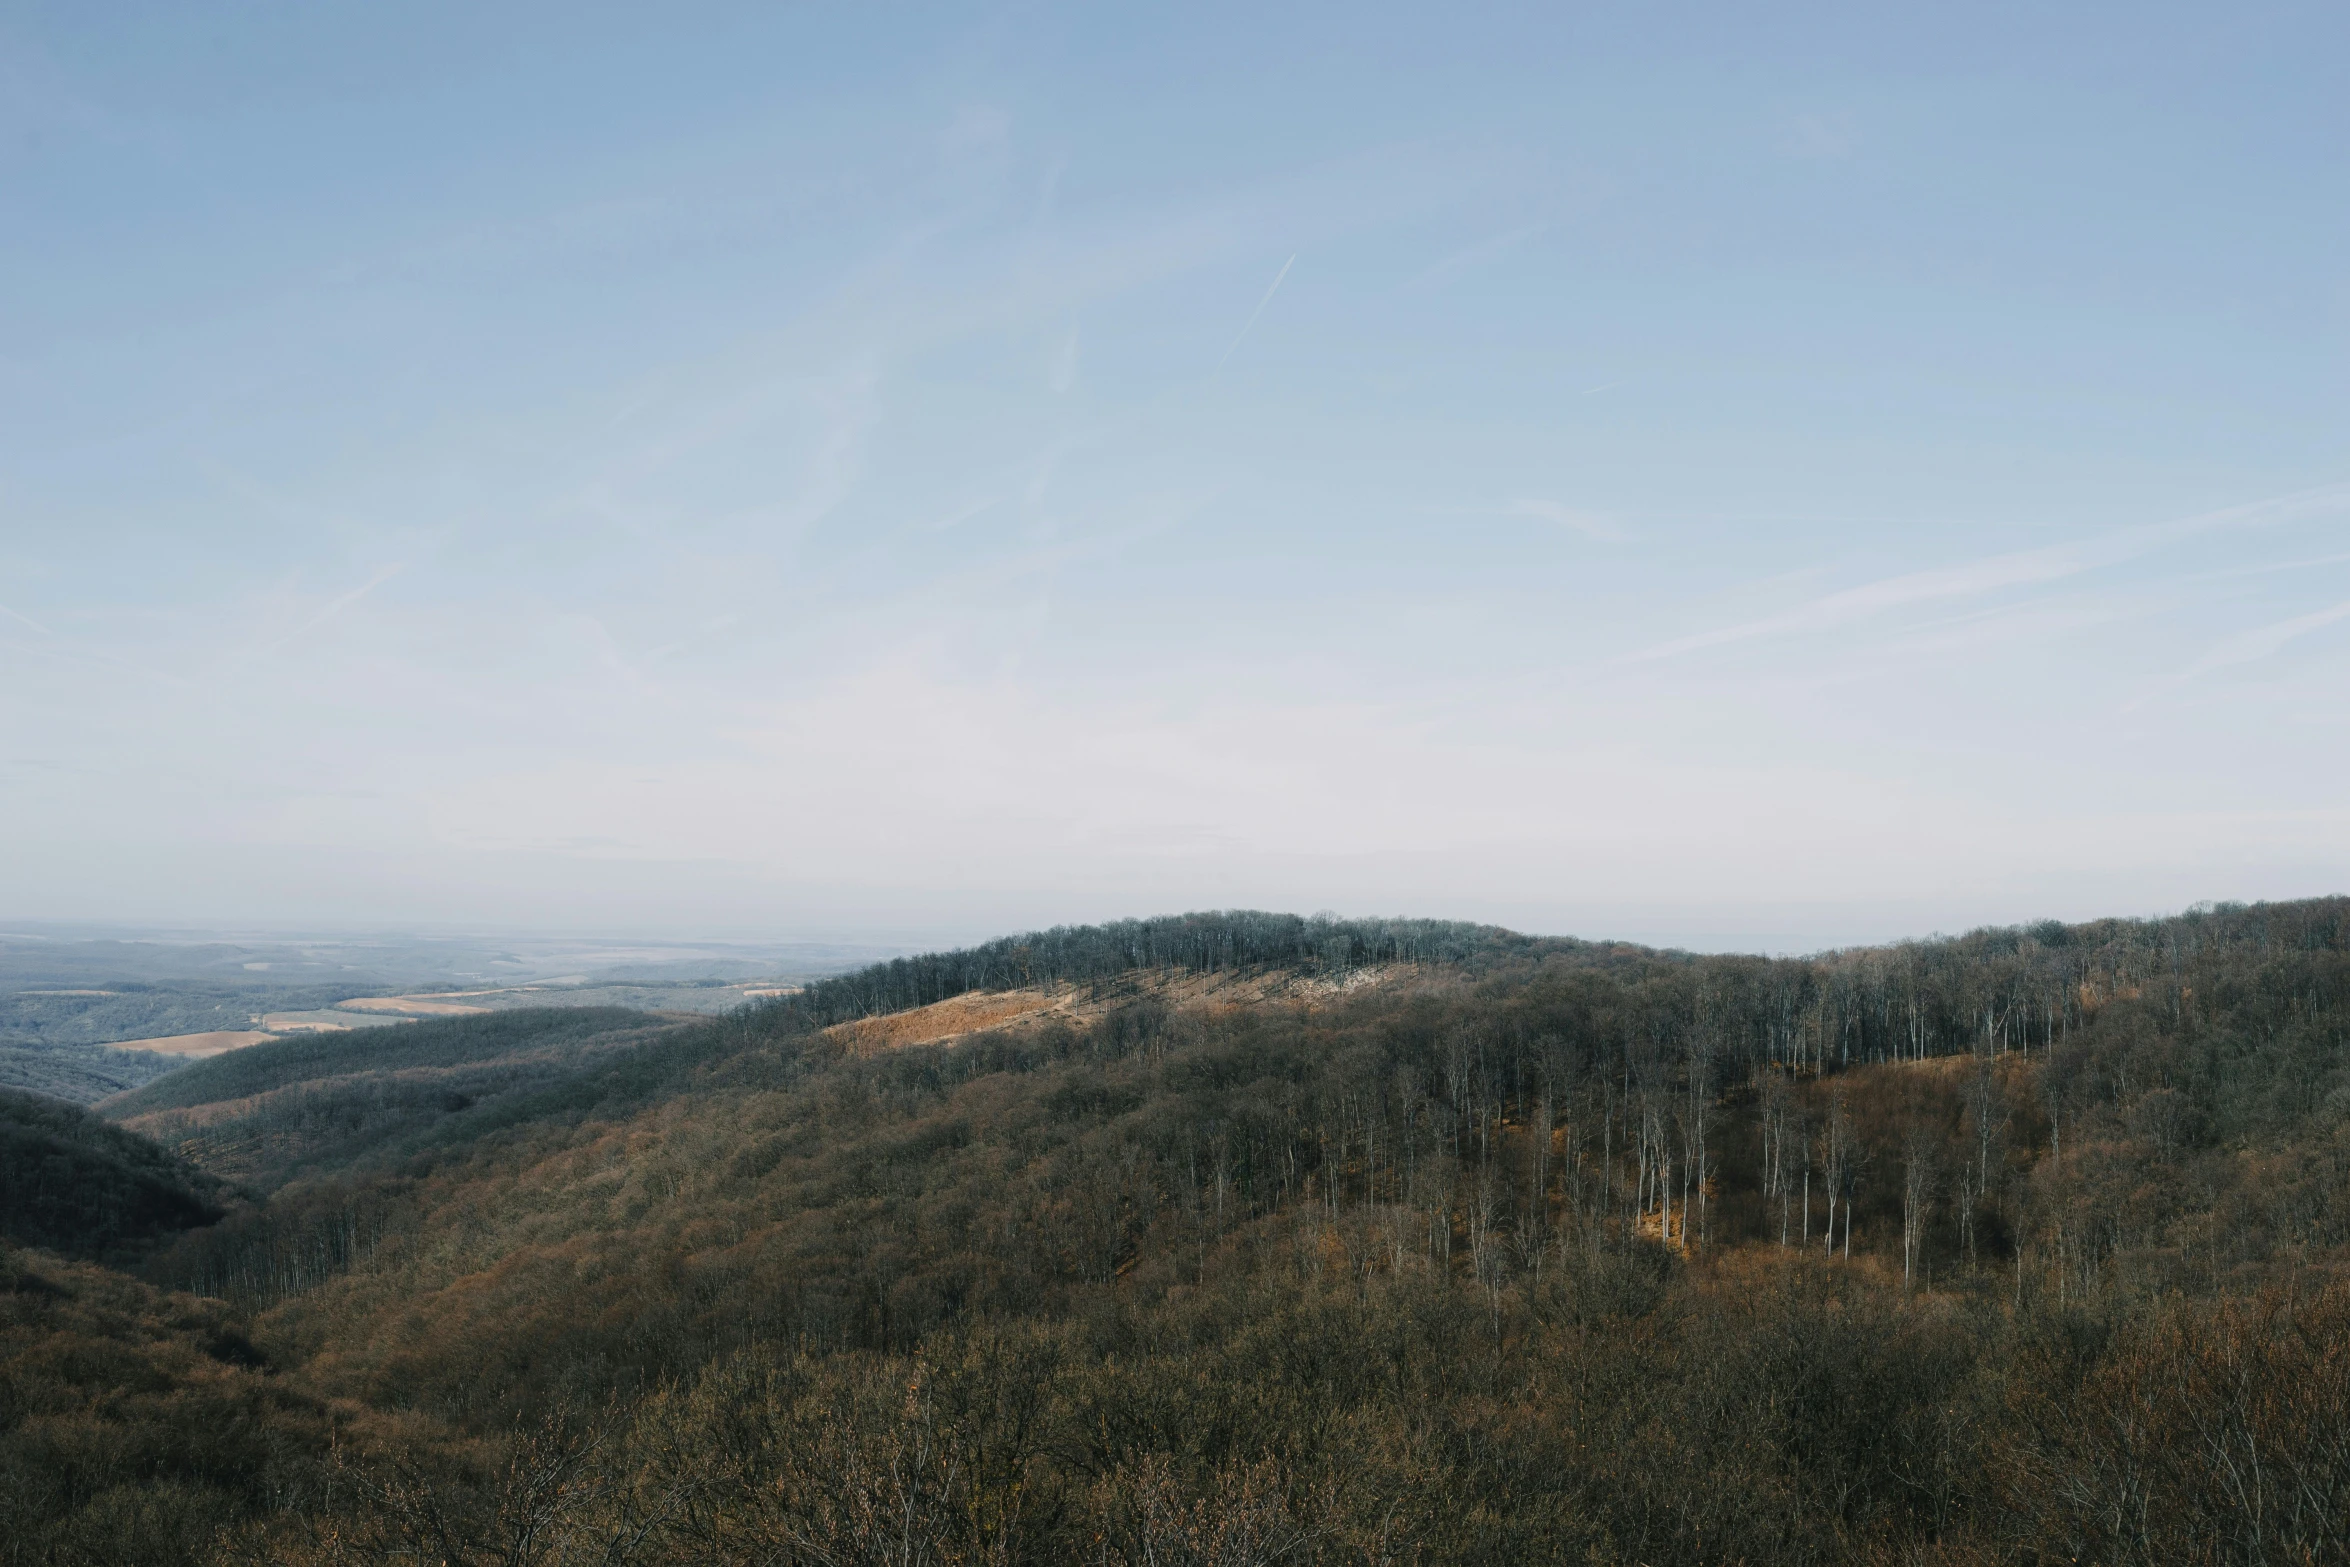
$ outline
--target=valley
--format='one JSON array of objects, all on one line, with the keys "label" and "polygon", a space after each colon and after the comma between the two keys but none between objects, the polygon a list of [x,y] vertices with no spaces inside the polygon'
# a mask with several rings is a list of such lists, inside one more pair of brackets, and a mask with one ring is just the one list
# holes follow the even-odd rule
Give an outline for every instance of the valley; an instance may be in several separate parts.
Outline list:
[{"label": "valley", "polygon": [[431,1018],[540,1007],[624,1007],[679,1016],[712,1016],[886,954],[891,950],[815,943],[756,944],[499,940],[389,936],[219,940],[166,931],[129,930],[100,940],[69,928],[0,934],[0,1086],[20,1086],[85,1103],[195,1060],[299,1034],[389,1026]]}]

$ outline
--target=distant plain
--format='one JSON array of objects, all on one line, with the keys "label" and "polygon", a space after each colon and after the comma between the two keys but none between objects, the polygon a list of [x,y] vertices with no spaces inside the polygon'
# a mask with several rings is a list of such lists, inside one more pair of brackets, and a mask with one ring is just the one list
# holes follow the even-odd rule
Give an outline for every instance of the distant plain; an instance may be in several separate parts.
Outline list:
[{"label": "distant plain", "polygon": [[631,938],[472,937],[391,933],[233,933],[116,928],[20,926],[0,932],[0,1083],[85,1103],[140,1085],[184,1063],[280,1039],[530,1008],[625,1008],[680,1017],[714,1015],[895,953],[892,947],[827,943],[657,942]]}]

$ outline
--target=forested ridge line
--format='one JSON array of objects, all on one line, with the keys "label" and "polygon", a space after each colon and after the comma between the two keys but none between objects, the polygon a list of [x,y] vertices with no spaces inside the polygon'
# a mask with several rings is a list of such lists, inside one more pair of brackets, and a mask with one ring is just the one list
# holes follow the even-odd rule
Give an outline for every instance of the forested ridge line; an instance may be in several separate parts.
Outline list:
[{"label": "forested ridge line", "polygon": [[678,1086],[689,1062],[664,1048],[693,1027],[625,1008],[544,1008],[436,1020],[400,1027],[298,1036],[212,1057],[101,1104],[102,1113],[258,1194],[306,1175],[330,1175],[471,1146],[505,1126],[557,1114],[567,1095],[617,1114],[616,1097],[637,1102]]},{"label": "forested ridge line", "polygon": [[[2350,1552],[2350,964],[2339,899],[2137,921],[2030,927],[1800,959],[1695,956],[1622,945],[1495,940],[1454,963],[1421,948],[1430,983],[1317,988],[1246,1006],[1171,1005],[1159,945],[1103,962],[1097,1007],[945,1042],[867,1051],[788,1009],[558,1041],[554,1022],[415,1024],[381,1078],[345,1070],[364,1049],[261,1058],[215,1085],[261,1089],[248,1106],[176,1108],[201,1159],[268,1161],[267,1193],[148,1261],[151,1283],[216,1298],[286,1395],[381,1418],[366,1441],[333,1445],[290,1404],[268,1484],[217,1467],[205,1442],[135,1398],[44,1392],[78,1434],[0,1403],[0,1464],[39,1483],[0,1495],[0,1532],[39,1560],[145,1517],[142,1561],[375,1561],[1164,1564],[1870,1563],[2314,1563]],[[1241,965],[1255,949],[1208,929],[1193,961]],[[92,1386],[147,1373],[88,1360]]]},{"label": "forested ridge line", "polygon": [[[1138,989],[1084,1027],[1055,1022],[856,1067],[806,1012],[765,1007],[707,1024],[616,1030],[631,1015],[529,1014],[418,1025],[387,1042],[386,1068],[489,1060],[432,1074],[361,1072],[374,1040],[265,1047],[182,1073],[118,1104],[198,1161],[260,1188],[405,1163],[418,1174],[584,1126],[624,1123],[713,1094],[958,1094],[959,1085],[1133,1066],[1143,1078],[1097,1100],[1114,1124],[1165,1126],[1165,1112],[1127,1116],[1218,1061],[1198,1087],[1261,1080],[1267,1087],[1183,1132],[1151,1131],[1142,1188],[1127,1174],[1120,1234],[1136,1235],[1205,1162],[1240,1213],[1276,1212],[1305,1190],[1419,1207],[1445,1255],[1471,1226],[1461,1192],[1416,1176],[1428,1159],[1523,1145],[1559,1189],[1523,1205],[1614,1217],[1683,1245],[1813,1228],[1808,1210],[1879,1251],[1898,1232],[1907,1266],[1930,1272],[1948,1251],[2009,1257],[2032,1245],[2080,1275],[2175,1228],[2194,1206],[2177,1188],[2189,1161],[2284,1140],[2343,1090],[2341,1027],[2350,1005],[2341,899],[2144,920],[2027,927],[1801,959],[1701,957],[1619,945],[1531,942],[1465,926],[1406,925],[1418,961],[1445,950],[1481,956],[1469,989],[1331,997],[1307,1021],[1279,1003],[1210,1030]],[[1187,952],[1202,967],[1299,952],[1319,923],[1256,916],[1187,918],[1062,932],[1060,969],[1034,958],[1031,937],[942,957],[965,978],[1146,973]],[[318,1188],[227,1227],[188,1281],[320,1279],[355,1253],[351,1236],[388,1221],[379,1195],[342,1199]],[[2230,1176],[2220,1186],[2304,1205],[2300,1217],[2234,1221],[2207,1261],[2262,1233],[2331,1235],[2350,1212],[2323,1195],[2338,1155],[2328,1143],[2261,1183]],[[1859,1066],[1959,1060],[1971,1064],[1937,1090],[1945,1119],[1935,1124],[1885,1083],[1850,1097],[1833,1087]],[[2061,1156],[2073,1148],[2072,1199],[2033,1198],[2013,1159]],[[1322,962],[1399,950],[1321,929]],[[897,965],[851,977],[848,1006],[883,995]],[[1960,1188],[1929,1200],[1895,1172],[1929,1169]],[[1377,1069],[1341,1068],[1358,1040],[1376,1043]],[[562,1041],[518,1070],[507,1047]],[[225,1115],[200,1105],[218,1097],[255,1094]],[[2113,1130],[2147,1150],[2116,1162]],[[2133,1167],[2156,1177],[2134,1189],[2115,1172]],[[1523,1178],[1501,1166],[1503,1197]]]},{"label": "forested ridge line", "polygon": [[1474,968],[1542,953],[1586,950],[1589,944],[1566,938],[1529,937],[1494,926],[1428,919],[1344,919],[1251,911],[1217,911],[1071,926],[1000,938],[974,947],[896,958],[813,983],[796,993],[754,1003],[749,1011],[763,1027],[776,1031],[838,1023],[937,1003],[976,990],[1008,990],[1071,982],[1093,982],[1154,968],[1190,973],[1283,968],[1310,974],[1340,972],[1394,962],[1451,964]]},{"label": "forested ridge line", "polygon": [[2175,916],[2039,922],[1789,958],[1695,954],[1628,943],[1528,936],[1493,926],[1432,920],[1348,920],[1246,911],[1196,913],[1027,933],[968,948],[888,960],[746,1008],[737,1020],[758,1033],[780,1035],[932,1004],[972,991],[1100,981],[1152,968],[1194,972],[1279,968],[1324,975],[1393,961],[1456,966],[1473,974],[1540,961],[1630,971],[1677,970],[1700,978],[1705,1012],[1685,1024],[1713,1035],[1712,1049],[1743,1062],[1777,1062],[1821,1071],[1851,1064],[2050,1045],[2080,1026],[2085,1016],[2112,999],[2158,993],[2177,1011],[2189,1003],[2191,968],[2289,961],[2295,954],[2340,953],[2350,946],[2350,898],[2330,897],[2281,903],[2205,905]]},{"label": "forested ridge line", "polygon": [[307,1080],[419,1068],[447,1068],[534,1050],[559,1049],[617,1031],[660,1026],[639,1012],[621,1008],[555,1008],[549,1007],[444,1019],[386,1029],[321,1031],[272,1040],[190,1063],[171,1074],[106,1101],[99,1109],[116,1119],[243,1098]]}]

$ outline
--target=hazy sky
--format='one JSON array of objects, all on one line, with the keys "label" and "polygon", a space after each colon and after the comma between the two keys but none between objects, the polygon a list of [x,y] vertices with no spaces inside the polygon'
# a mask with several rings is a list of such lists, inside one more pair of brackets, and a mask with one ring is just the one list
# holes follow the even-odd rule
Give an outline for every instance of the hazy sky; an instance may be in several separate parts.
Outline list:
[{"label": "hazy sky", "polygon": [[439,7],[303,4],[0,7],[0,915],[930,937],[1214,905],[1486,917],[1533,930],[1784,949],[1970,925],[2350,890],[2350,10],[2340,6],[1583,6]]}]

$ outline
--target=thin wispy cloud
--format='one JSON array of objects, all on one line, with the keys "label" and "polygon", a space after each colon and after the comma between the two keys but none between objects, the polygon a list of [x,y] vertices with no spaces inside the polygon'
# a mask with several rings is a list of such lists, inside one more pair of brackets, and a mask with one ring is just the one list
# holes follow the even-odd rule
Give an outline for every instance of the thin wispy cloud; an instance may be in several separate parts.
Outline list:
[{"label": "thin wispy cloud", "polygon": [[1605,514],[1569,507],[1556,502],[1535,498],[1515,498],[1504,509],[1504,515],[1537,519],[1596,541],[1619,542],[1625,538],[1625,531],[1615,519]]},{"label": "thin wispy cloud", "polygon": [[2218,643],[2185,670],[2182,678],[2189,680],[2224,669],[2255,662],[2271,657],[2298,638],[2350,618],[2350,599],[2324,609],[2243,632]]},{"label": "thin wispy cloud", "polygon": [[268,657],[287,646],[308,636],[334,620],[403,570],[404,563],[380,567],[364,582],[332,598],[290,629],[253,647],[229,661],[229,668],[242,667]]},{"label": "thin wispy cloud", "polygon": [[1969,562],[1890,577],[1811,600],[1784,612],[1689,635],[1624,655],[1612,662],[1649,662],[1758,639],[1832,631],[1902,609],[2009,589],[2036,587],[2133,560],[2168,545],[2217,530],[2301,521],[2350,509],[2350,486],[2337,484],[2163,522],[2119,529],[2076,543],[2008,553]]},{"label": "thin wispy cloud", "polygon": [[1282,285],[1298,256],[1293,253],[1284,264],[1250,316],[1218,362],[1219,368],[1228,361],[1253,328]]},{"label": "thin wispy cloud", "polygon": [[1411,279],[1405,288],[1414,289],[1434,284],[1504,253],[1525,241],[1550,229],[1553,225],[1545,222],[1518,227],[1448,254]]},{"label": "thin wispy cloud", "polygon": [[[1829,631],[1904,607],[1966,597],[2003,588],[2041,584],[2072,576],[2100,562],[2101,551],[2083,545],[2020,552],[1884,579],[1815,599],[1782,613],[1690,635],[1622,656],[1620,662],[1649,662],[1716,647],[1776,636]],[[2123,559],[2109,544],[2101,557]]]},{"label": "thin wispy cloud", "polygon": [[1003,502],[1007,498],[999,494],[974,501],[959,507],[930,525],[930,532],[946,532],[959,527]]},{"label": "thin wispy cloud", "polygon": [[2278,562],[2269,562],[2231,568],[2212,574],[2217,577],[2228,578],[2266,575],[2350,563],[2350,553],[2334,553],[2316,557]]},{"label": "thin wispy cloud", "polygon": [[148,666],[106,650],[87,646],[63,648],[9,641],[0,644],[9,651],[60,664],[130,676],[139,682],[154,686],[184,690],[196,684],[186,674]]}]

